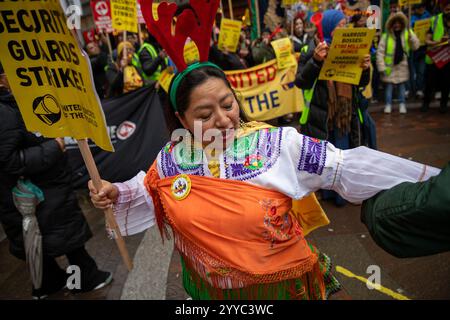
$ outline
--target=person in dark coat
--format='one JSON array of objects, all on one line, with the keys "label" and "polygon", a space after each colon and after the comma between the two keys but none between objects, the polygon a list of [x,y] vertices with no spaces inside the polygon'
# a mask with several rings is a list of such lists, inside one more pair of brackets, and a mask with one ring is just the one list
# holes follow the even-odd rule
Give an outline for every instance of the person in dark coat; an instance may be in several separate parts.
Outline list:
[{"label": "person in dark coat", "polygon": [[[366,56],[361,66],[363,70],[359,85],[353,85],[330,81],[318,80],[320,72],[327,55],[333,32],[336,28],[345,26],[346,18],[342,12],[337,10],[326,10],[323,15],[322,25],[325,42],[321,42],[315,37],[301,55],[294,85],[304,90],[304,96],[307,100],[307,91],[313,90],[308,113],[303,114],[300,122],[302,134],[322,140],[328,140],[341,149],[348,149],[363,145],[363,131],[359,118],[358,111],[360,99],[360,89],[368,85],[370,81],[370,54]],[[334,198],[336,205],[340,206],[346,204],[344,200],[336,194],[328,191],[323,194],[323,199]]]},{"label": "person in dark coat", "polygon": [[22,232],[22,216],[13,203],[12,191],[20,177],[28,179],[43,191],[45,200],[36,207],[36,215],[42,236],[43,260],[43,275],[41,288],[32,290],[32,297],[39,300],[50,294],[58,292],[66,286],[68,274],[54,261],[56,257],[66,255],[71,265],[77,265],[81,271],[81,288],[76,288],[73,292],[81,292],[90,291],[104,286],[113,280],[111,273],[98,270],[96,263],[84,248],[85,243],[92,237],[92,233],[78,204],[76,195],[72,186],[72,175],[64,148],[64,142],[63,138],[47,139],[27,131],[15,100],[12,94],[3,68],[0,63],[0,118],[3,122],[0,131],[0,221],[8,238],[11,254],[20,259],[25,260],[24,242]]},{"label": "person in dark coat", "polygon": [[158,80],[160,76],[162,70],[164,70],[167,66],[166,62],[167,58],[166,52],[162,50],[160,46],[152,35],[149,35],[141,47],[138,52],[139,59],[145,76],[146,76],[153,80]]},{"label": "person in dark coat", "polygon": [[408,182],[402,183],[388,190],[383,191],[369,199],[364,201],[361,210],[361,220],[367,227],[372,238],[383,249],[394,256],[402,258],[420,257],[450,251],[450,161],[443,170],[436,176],[432,177],[426,181],[414,183]]},{"label": "person in dark coat", "polygon": [[86,52],[88,53],[91,65],[92,72],[94,80],[95,89],[100,99],[105,99],[105,91],[106,79],[105,68],[108,64],[108,58],[107,49],[103,43],[101,48],[96,41],[92,41],[86,44]]},{"label": "person in dark coat", "polygon": [[[299,62],[298,71],[295,82],[296,86],[304,90],[308,90],[314,87],[308,119],[306,124],[302,126],[301,130],[303,134],[323,140],[329,140],[331,133],[329,129],[332,125],[328,123],[329,109],[328,103],[329,93],[327,81],[322,80],[318,80],[319,75],[327,53],[329,44],[331,43],[331,34],[327,45],[318,43],[320,41],[316,38],[309,43],[307,51],[301,54]],[[353,86],[352,98],[349,99],[352,100],[356,88],[360,87],[364,87],[368,85],[370,81],[370,69],[368,64],[364,69],[358,86]],[[338,18],[346,19],[342,13],[336,13],[336,17],[334,17],[334,27],[329,31],[329,35],[338,24]],[[368,56],[365,62],[370,63],[370,56]],[[338,11],[336,10],[327,10],[330,11]],[[351,146],[356,147],[357,145]]]},{"label": "person in dark coat", "polygon": [[211,44],[209,54],[209,61],[221,67],[224,71],[233,70],[239,70],[247,68],[242,62],[238,54],[231,52],[226,51],[224,52],[218,49],[217,45],[212,42],[211,40]]}]

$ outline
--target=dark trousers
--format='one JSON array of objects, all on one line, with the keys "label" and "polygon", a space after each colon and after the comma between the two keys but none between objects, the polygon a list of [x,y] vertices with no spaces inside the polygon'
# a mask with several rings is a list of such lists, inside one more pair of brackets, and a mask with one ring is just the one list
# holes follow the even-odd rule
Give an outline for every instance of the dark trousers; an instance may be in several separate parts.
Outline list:
[{"label": "dark trousers", "polygon": [[431,102],[436,91],[439,90],[441,91],[441,98],[440,105],[441,109],[446,109],[448,104],[448,97],[450,90],[450,80],[449,82],[450,74],[450,63],[447,63],[447,65],[440,69],[433,64],[427,64],[425,74],[426,80],[424,96],[423,108],[427,110]]},{"label": "dark trousers", "polygon": [[426,62],[425,64],[426,49],[421,47],[416,51],[412,52],[409,59],[410,73],[410,80],[409,84],[410,86],[410,90],[413,97],[419,90],[423,91],[424,86],[425,74]]},{"label": "dark trousers", "polygon": [[[98,274],[98,268],[96,263],[83,246],[71,252],[66,254],[68,260],[70,265],[75,265],[79,267],[81,272],[81,288],[89,287],[91,283],[95,281]],[[62,270],[54,258],[44,254],[43,259],[43,268],[42,291],[51,293],[56,292],[63,288],[66,283],[67,277],[71,275]]]}]

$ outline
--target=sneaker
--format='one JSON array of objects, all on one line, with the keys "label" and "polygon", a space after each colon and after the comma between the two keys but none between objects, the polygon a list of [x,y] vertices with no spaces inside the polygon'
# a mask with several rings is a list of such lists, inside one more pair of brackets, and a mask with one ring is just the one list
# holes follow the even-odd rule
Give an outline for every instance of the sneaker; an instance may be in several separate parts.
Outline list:
[{"label": "sneaker", "polygon": [[55,289],[47,289],[47,290],[40,288],[42,289],[32,289],[32,299],[35,300],[43,300],[47,299],[49,295],[54,294],[66,288],[66,284],[65,284]]},{"label": "sneaker", "polygon": [[423,91],[419,90],[416,92],[416,96],[420,99],[421,99],[425,96],[424,95]]},{"label": "sneaker", "polygon": [[67,287],[67,281],[68,275],[65,273],[55,273],[52,278],[46,280],[45,282],[43,281],[42,287],[36,290],[32,285],[32,300],[43,300],[48,298],[48,296],[59,292],[63,290]]},{"label": "sneaker", "polygon": [[72,289],[71,292],[74,293],[84,293],[93,291],[98,290],[104,287],[105,287],[111,283],[113,279],[112,273],[110,272],[101,271],[99,270],[92,281],[88,284],[86,285],[82,285],[82,289]]},{"label": "sneaker", "polygon": [[399,112],[402,114],[406,114],[407,112],[406,105],[403,103],[401,103],[399,108]]},{"label": "sneaker", "polygon": [[435,93],[435,99],[437,99],[437,100],[441,99],[441,95],[442,96],[440,91],[439,91]]},{"label": "sneaker", "polygon": [[409,99],[409,93],[411,93],[407,90],[406,92],[405,90],[405,98],[408,99]]},{"label": "sneaker", "polygon": [[93,291],[100,289],[108,285],[112,282],[113,278],[112,273],[110,272],[106,272],[100,271],[98,272],[102,272],[106,278],[95,286],[92,290]]},{"label": "sneaker", "polygon": [[384,113],[389,114],[392,112],[392,107],[389,103],[388,105],[386,105],[384,109]]},{"label": "sneaker", "polygon": [[44,300],[48,298],[48,294],[43,293],[40,289],[33,289],[32,292],[32,299],[35,300]]}]

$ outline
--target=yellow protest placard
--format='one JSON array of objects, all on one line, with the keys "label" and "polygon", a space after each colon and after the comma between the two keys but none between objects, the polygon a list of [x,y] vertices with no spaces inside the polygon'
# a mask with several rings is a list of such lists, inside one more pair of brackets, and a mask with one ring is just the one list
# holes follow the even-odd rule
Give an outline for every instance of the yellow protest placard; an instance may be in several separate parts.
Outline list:
[{"label": "yellow protest placard", "polygon": [[280,117],[286,114],[300,112],[303,110],[303,97],[300,89],[295,86],[294,83],[297,66],[295,66],[281,70],[277,66],[277,61],[274,59],[264,64],[259,65],[249,69],[233,71],[226,71],[225,73],[234,90],[242,97],[242,107],[247,119],[251,120],[264,121]]},{"label": "yellow protest placard", "polygon": [[282,6],[286,7],[287,6],[291,6],[301,1],[297,0],[282,0]]},{"label": "yellow protest placard", "polygon": [[319,76],[319,80],[329,80],[357,85],[361,79],[362,69],[360,66],[365,56],[369,52],[376,29],[360,28],[354,28],[348,29],[344,28],[340,28],[335,30],[328,55],[321,69]]},{"label": "yellow protest placard", "polygon": [[159,20],[158,9],[159,3],[152,3],[152,12],[153,18],[156,22],[157,21]]},{"label": "yellow protest placard", "polygon": [[199,61],[200,58],[198,49],[194,41],[193,41],[190,40],[186,42],[184,49],[184,59],[187,65],[189,65],[195,62]]},{"label": "yellow protest placard", "polygon": [[110,0],[111,8],[112,26],[114,29],[128,31],[136,33],[138,32],[137,4],[136,0]]},{"label": "yellow protest placard", "polygon": [[224,51],[232,52],[236,52],[239,42],[242,23],[243,22],[239,21],[223,18],[221,21],[219,37],[218,46],[219,50]]},{"label": "yellow protest placard", "polygon": [[401,7],[406,6],[410,4],[412,5],[417,4],[423,3],[422,2],[422,0],[400,0],[399,3],[399,4]]},{"label": "yellow protest placard", "polygon": [[66,136],[78,139],[90,138],[100,147],[105,150],[112,151],[113,147],[106,129],[104,114],[94,87],[89,60],[86,54],[80,51],[77,41],[68,29],[65,16],[61,8],[58,0],[38,1],[22,0],[19,7],[16,1],[0,1],[0,42],[2,46],[0,53],[0,58],[27,129],[32,132],[38,132],[47,137],[53,138]]},{"label": "yellow protest placard", "polygon": [[286,37],[286,38],[279,39],[271,42],[271,44],[275,52],[279,69],[283,69],[297,65],[297,62],[292,52],[292,44],[290,39]]},{"label": "yellow protest placard", "polygon": [[173,69],[172,67],[168,67],[161,72],[161,75],[158,81],[160,85],[166,93],[169,93],[169,89],[171,81],[174,76]]},{"label": "yellow protest placard", "polygon": [[318,10],[319,9],[319,5],[324,1],[320,0],[313,0],[309,3],[312,5],[312,8],[314,12]]},{"label": "yellow protest placard", "polygon": [[425,45],[426,35],[431,26],[431,19],[422,19],[424,20],[419,20],[415,21],[414,26],[414,32],[418,38],[421,46]]}]

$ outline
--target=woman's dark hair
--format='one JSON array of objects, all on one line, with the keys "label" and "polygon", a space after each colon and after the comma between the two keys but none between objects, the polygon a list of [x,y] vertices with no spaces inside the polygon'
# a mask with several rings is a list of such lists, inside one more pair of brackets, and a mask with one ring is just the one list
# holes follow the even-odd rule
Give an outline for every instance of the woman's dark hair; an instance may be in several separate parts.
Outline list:
[{"label": "woman's dark hair", "polygon": [[[225,73],[221,70],[217,68],[209,66],[205,66],[193,70],[187,74],[178,86],[176,98],[177,110],[182,117],[189,106],[192,91],[198,86],[204,83],[209,79],[214,78],[222,80],[232,92],[238,102],[240,109],[240,116],[245,122],[245,118],[243,115],[240,101],[237,96],[226,77]],[[174,107],[170,101],[169,95],[167,95],[165,111],[165,115],[167,127],[170,132],[183,127],[181,123],[175,115]],[[172,90],[173,80],[168,91]]]},{"label": "woman's dark hair", "polygon": [[354,24],[355,24],[361,20],[363,16],[361,13],[357,13],[351,17],[350,22]]},{"label": "woman's dark hair", "polygon": [[297,20],[301,20],[303,24],[303,34],[307,33],[305,32],[306,26],[305,20],[302,16],[298,15],[293,19],[294,29],[294,34],[295,32],[295,25],[297,21]]}]

